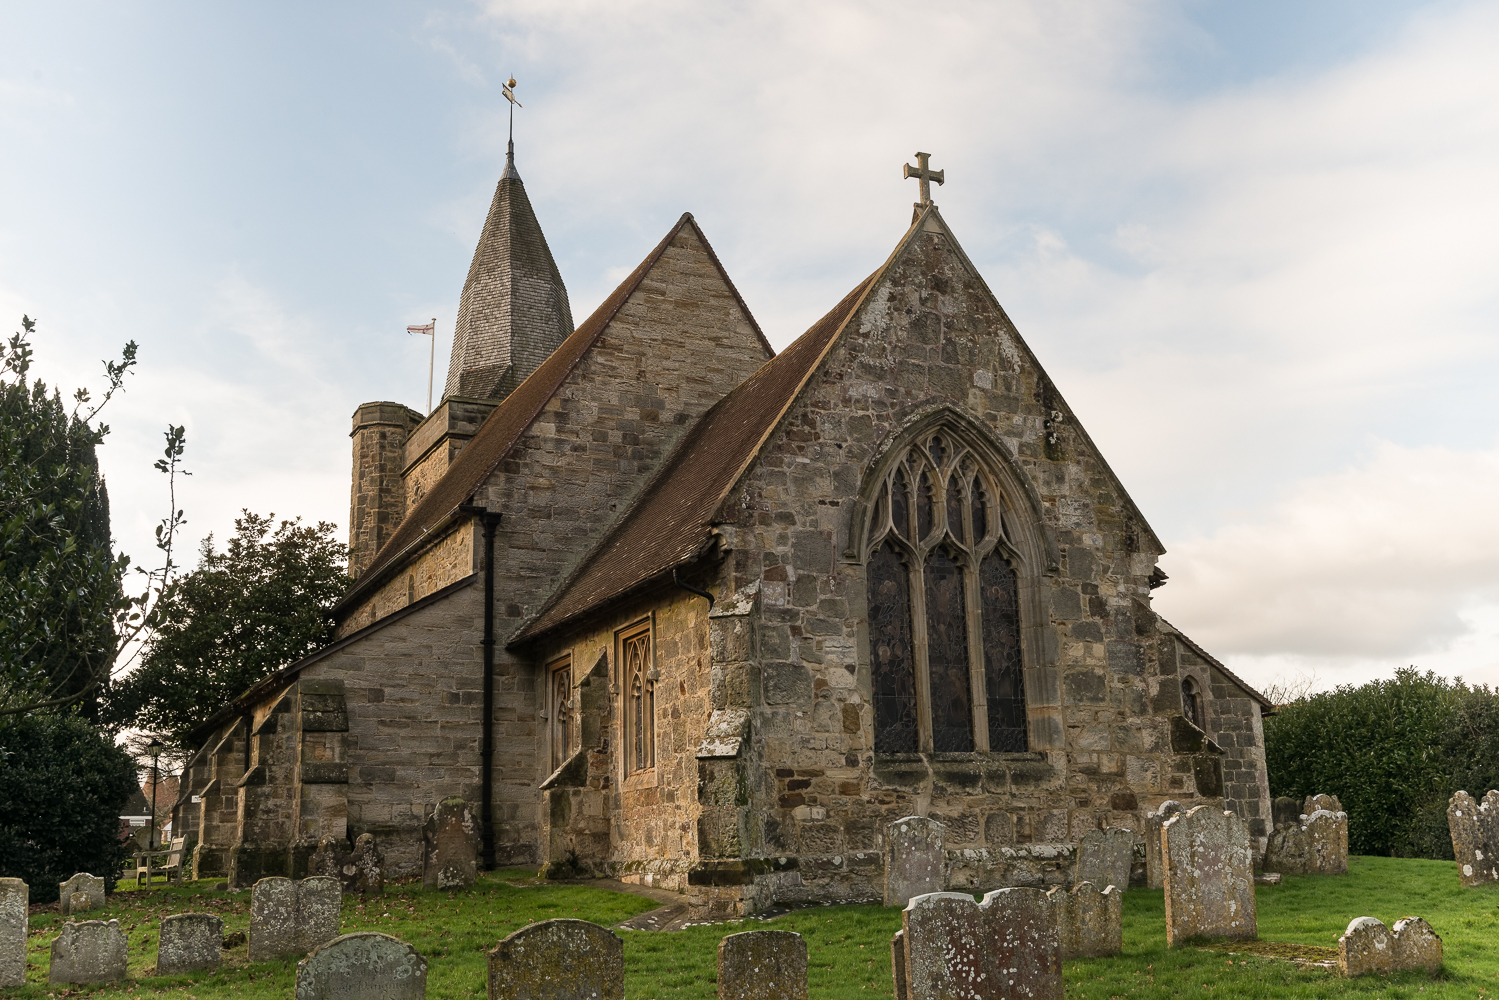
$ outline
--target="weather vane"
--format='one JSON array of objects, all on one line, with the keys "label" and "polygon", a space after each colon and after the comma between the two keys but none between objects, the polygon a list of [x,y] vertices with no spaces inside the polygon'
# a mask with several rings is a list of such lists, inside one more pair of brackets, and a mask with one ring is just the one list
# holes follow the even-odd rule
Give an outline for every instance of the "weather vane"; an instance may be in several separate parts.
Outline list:
[{"label": "weather vane", "polygon": [[934,181],[939,185],[943,185],[945,171],[941,170],[932,171],[929,167],[929,158],[931,154],[924,152],[915,153],[918,163],[918,167],[913,167],[909,164],[904,164],[903,180],[915,177],[919,179],[920,193],[920,201],[915,205],[918,210],[932,205],[930,194],[930,182]]},{"label": "weather vane", "polygon": [[514,111],[515,107],[523,107],[516,98],[514,93],[514,89],[517,85],[516,79],[512,76],[506,83],[502,85],[502,92],[504,96],[510,103],[510,113],[509,120],[510,130],[509,139],[511,143],[511,148],[513,153],[513,131]]}]

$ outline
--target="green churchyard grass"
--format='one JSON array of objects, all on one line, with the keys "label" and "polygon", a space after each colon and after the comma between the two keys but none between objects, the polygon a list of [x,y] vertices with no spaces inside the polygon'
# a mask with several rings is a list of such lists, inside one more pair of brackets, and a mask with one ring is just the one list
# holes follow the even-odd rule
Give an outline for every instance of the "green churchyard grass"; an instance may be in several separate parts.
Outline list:
[{"label": "green churchyard grass", "polygon": [[[1257,890],[1260,942],[1168,949],[1165,944],[1163,895],[1158,891],[1131,889],[1124,898],[1124,954],[1113,958],[1064,963],[1069,998],[1178,998],[1184,995],[1250,997],[1499,998],[1499,887],[1462,890],[1452,862],[1354,857],[1347,877],[1288,876],[1283,885]],[[487,947],[529,922],[571,916],[611,925],[655,907],[651,899],[579,885],[535,884],[529,871],[510,870],[486,874],[470,892],[426,891],[418,885],[393,885],[378,899],[345,898],[342,930],[378,930],[408,941],[429,960],[429,998],[484,997]],[[767,921],[694,927],[678,932],[624,931],[627,998],[714,998],[717,942],[724,934],[769,927],[796,930],[808,941],[811,996],[816,1000],[891,996],[889,939],[899,925],[899,912],[874,906],[806,907]],[[248,964],[244,943],[226,953],[226,966],[216,973],[151,978],[160,917],[189,910],[222,915],[227,935],[248,929],[249,893],[214,892],[208,882],[138,891],[124,886],[95,917],[119,919],[130,940],[129,983],[96,987],[50,987],[45,983],[49,949],[63,921],[55,912],[32,916],[27,987],[9,994],[20,997],[90,996],[105,1000],[163,995],[187,1000],[284,998],[293,994],[295,960]],[[1369,915],[1391,924],[1407,914],[1425,917],[1444,941],[1447,964],[1438,980],[1417,973],[1343,981],[1335,973],[1263,954],[1272,951],[1314,960],[1335,956],[1336,939],[1351,918]]]}]

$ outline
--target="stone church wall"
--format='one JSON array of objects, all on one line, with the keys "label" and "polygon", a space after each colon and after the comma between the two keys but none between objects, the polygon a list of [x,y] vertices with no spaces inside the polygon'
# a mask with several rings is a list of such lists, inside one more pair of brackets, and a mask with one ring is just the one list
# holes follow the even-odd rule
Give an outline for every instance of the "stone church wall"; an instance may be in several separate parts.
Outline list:
[{"label": "stone church wall", "polygon": [[336,639],[348,636],[478,571],[481,558],[476,542],[482,542],[482,529],[469,517],[464,517],[452,526],[450,530],[404,565],[357,608],[348,614],[336,629]]}]

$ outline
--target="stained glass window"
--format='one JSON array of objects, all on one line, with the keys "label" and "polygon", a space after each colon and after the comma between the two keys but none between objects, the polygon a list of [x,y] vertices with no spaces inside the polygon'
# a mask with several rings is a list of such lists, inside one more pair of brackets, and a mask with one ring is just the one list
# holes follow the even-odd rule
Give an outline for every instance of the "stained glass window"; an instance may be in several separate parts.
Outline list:
[{"label": "stained glass window", "polygon": [[1018,579],[1001,514],[1001,495],[978,453],[968,450],[958,434],[926,434],[899,456],[874,503],[867,552],[868,617],[876,751],[886,753],[933,752],[1019,752],[1028,749]]}]

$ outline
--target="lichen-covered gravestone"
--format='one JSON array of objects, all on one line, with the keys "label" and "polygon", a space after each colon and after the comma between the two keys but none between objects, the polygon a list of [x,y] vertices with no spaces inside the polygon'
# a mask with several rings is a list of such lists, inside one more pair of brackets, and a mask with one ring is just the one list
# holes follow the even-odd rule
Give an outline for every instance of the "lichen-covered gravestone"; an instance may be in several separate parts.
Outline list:
[{"label": "lichen-covered gravestone", "polygon": [[25,980],[29,903],[29,886],[20,878],[0,878],[0,988],[24,986]]},{"label": "lichen-covered gravestone", "polygon": [[49,978],[50,984],[81,984],[116,981],[125,978],[128,942],[116,919],[108,921],[94,920],[66,923],[52,945]]},{"label": "lichen-covered gravestone", "polygon": [[1101,891],[1091,882],[1081,882],[1070,891],[1059,886],[1049,890],[1048,895],[1056,914],[1060,952],[1063,960],[1082,957],[1103,957],[1118,954],[1122,949],[1122,890],[1112,884]]},{"label": "lichen-covered gravestone", "polygon": [[351,852],[345,848],[346,841],[326,835],[319,842],[316,850],[308,861],[308,876],[323,876],[339,878],[346,888],[352,880],[352,872],[346,877],[344,870],[351,856]]},{"label": "lichen-covered gravestone", "polygon": [[1305,797],[1301,811],[1303,815],[1308,816],[1319,810],[1323,810],[1335,813],[1344,811],[1337,796],[1322,793]]},{"label": "lichen-covered gravestone", "polygon": [[1160,830],[1166,821],[1182,812],[1182,804],[1174,800],[1166,800],[1154,811],[1147,813],[1146,820],[1147,829],[1145,838],[1147,887],[1154,889],[1164,888],[1164,874]]},{"label": "lichen-covered gravestone", "polygon": [[374,932],[360,932],[343,935],[320,945],[306,958],[298,963],[295,992],[296,1000],[422,1000],[426,994],[427,962],[412,946],[391,936]]},{"label": "lichen-covered gravestone", "polygon": [[424,856],[423,885],[427,888],[450,889],[471,887],[476,881],[480,847],[477,822],[466,800],[454,796],[440,801],[424,827]]},{"label": "lichen-covered gravestone", "polygon": [[[94,909],[102,909],[105,904],[105,883],[103,878],[86,873],[77,873],[68,880],[59,884],[60,913],[65,916],[72,915]],[[78,899],[79,894],[84,898]]]},{"label": "lichen-covered gravestone", "polygon": [[1499,881],[1499,791],[1489,790],[1481,801],[1476,801],[1465,791],[1459,791],[1449,799],[1448,817],[1450,832],[1462,887],[1472,887]]},{"label": "lichen-covered gravestone", "polygon": [[298,888],[296,881],[282,877],[269,877],[257,881],[252,889],[248,949],[248,959],[254,963],[301,953],[297,916]]},{"label": "lichen-covered gravestone", "polygon": [[721,940],[718,948],[717,993],[718,1000],[808,1000],[807,944],[801,935],[791,931],[763,930],[728,935]]},{"label": "lichen-covered gravestone", "polygon": [[1166,822],[1162,828],[1165,880],[1165,903],[1168,946],[1174,946],[1194,936],[1252,939],[1258,935],[1253,879],[1251,842],[1247,826],[1233,813],[1210,806],[1199,806]]},{"label": "lichen-covered gravestone", "polygon": [[906,965],[905,933],[902,929],[894,934],[891,941],[892,967],[895,1000],[912,1000],[909,991],[909,977]]},{"label": "lichen-covered gravestone", "polygon": [[[1263,867],[1265,871],[1289,874],[1346,874],[1348,869],[1348,818],[1345,812],[1331,812],[1325,809],[1316,809],[1309,815],[1303,814],[1294,822],[1277,825],[1269,839]],[[1319,795],[1315,799],[1335,801],[1334,797]]]},{"label": "lichen-covered gravestone", "polygon": [[1392,967],[1398,969],[1422,969],[1433,976],[1440,972],[1444,957],[1443,945],[1440,938],[1423,918],[1407,917],[1396,922],[1393,929],[1394,944],[1393,949]]},{"label": "lichen-covered gravestone", "polygon": [[352,891],[364,895],[383,895],[383,857],[377,849],[374,836],[368,833],[360,835],[356,840],[353,853],[344,867],[344,875],[351,880],[347,883]]},{"label": "lichen-covered gravestone", "polygon": [[623,941],[615,933],[590,922],[573,919],[554,919],[537,923],[512,933],[489,952],[488,997],[492,1000],[623,1000]]},{"label": "lichen-covered gravestone", "polygon": [[156,975],[172,975],[200,969],[217,969],[222,961],[223,920],[216,915],[197,913],[183,913],[169,916],[161,920]]},{"label": "lichen-covered gravestone", "polygon": [[1111,885],[1122,891],[1128,887],[1134,856],[1135,835],[1131,830],[1120,828],[1108,828],[1101,830],[1093,830],[1084,835],[1079,843],[1073,881],[1074,885],[1087,881],[1102,889]]},{"label": "lichen-covered gravestone", "polygon": [[303,880],[298,884],[297,907],[298,950],[305,953],[339,936],[342,898],[342,884],[336,877],[314,876]]},{"label": "lichen-covered gravestone", "polygon": [[895,962],[894,974],[904,973],[905,982],[895,982],[895,996],[915,1000],[950,997],[971,1000],[1061,1000],[1064,993],[1056,918],[1050,899],[1039,888],[1012,888],[989,892],[979,904],[965,894],[941,892],[914,897],[902,913],[904,960]]},{"label": "lichen-covered gravestone", "polygon": [[1371,973],[1384,973],[1390,970],[1393,941],[1389,931],[1384,923],[1375,918],[1365,916],[1356,918],[1349,923],[1344,934],[1338,940],[1338,964],[1340,973],[1348,978]]},{"label": "lichen-covered gravestone", "polygon": [[945,877],[944,824],[928,817],[909,816],[891,823],[886,830],[883,853],[885,877],[884,906],[904,906],[915,896],[942,891]]}]

